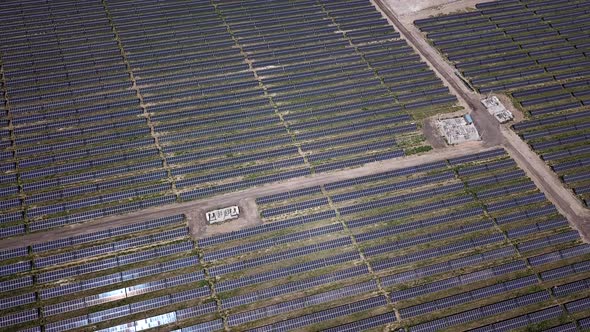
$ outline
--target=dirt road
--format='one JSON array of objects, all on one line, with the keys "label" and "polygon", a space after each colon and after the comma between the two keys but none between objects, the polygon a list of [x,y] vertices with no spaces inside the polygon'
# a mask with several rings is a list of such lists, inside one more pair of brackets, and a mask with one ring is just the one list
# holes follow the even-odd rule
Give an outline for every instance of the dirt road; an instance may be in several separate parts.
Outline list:
[{"label": "dirt road", "polygon": [[[349,179],[418,165],[473,154],[487,150],[481,142],[469,142],[459,148],[451,147],[436,149],[423,154],[391,159],[378,162],[368,163],[361,167],[311,175],[242,190],[184,203],[178,203],[150,208],[124,215],[106,217],[79,224],[75,224],[42,232],[28,234],[18,237],[0,240],[0,246],[4,249],[21,247],[24,243],[31,245],[76,235],[86,234],[115,227],[127,225],[168,215],[184,213],[188,216],[189,226],[194,237],[198,238],[217,233],[203,227],[202,218],[196,215],[212,209],[240,204],[245,201],[252,203],[255,198],[267,195]],[[250,226],[260,222],[257,217],[252,215],[241,223],[227,223],[231,228],[224,227],[226,232]],[[249,206],[249,210],[254,210],[253,206]]]},{"label": "dirt road", "polygon": [[503,146],[546,196],[580,233],[588,243],[590,239],[590,210],[584,208],[581,202],[567,189],[563,186],[555,174],[525,142],[511,130],[502,126],[488,113],[479,101],[484,97],[468,89],[454,73],[455,71],[451,64],[447,63],[435,48],[430,45],[415,26],[409,22],[402,23],[390,5],[385,0],[373,0],[377,7],[383,12],[390,22],[429,65],[458,98],[472,110],[471,114],[483,140],[486,147]]}]

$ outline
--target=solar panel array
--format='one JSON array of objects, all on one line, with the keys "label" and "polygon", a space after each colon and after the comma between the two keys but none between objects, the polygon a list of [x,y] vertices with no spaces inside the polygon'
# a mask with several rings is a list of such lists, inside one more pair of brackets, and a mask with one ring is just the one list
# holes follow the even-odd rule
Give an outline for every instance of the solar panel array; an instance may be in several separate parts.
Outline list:
[{"label": "solar panel array", "polygon": [[[567,0],[555,2],[543,1],[513,0],[515,1],[498,1],[476,4],[476,11],[417,20],[414,22],[445,55],[466,78],[482,92],[521,88],[530,85],[580,77],[590,74],[586,54],[588,50],[586,35],[589,20],[583,16],[590,8],[587,3]],[[539,102],[546,98],[538,98]]]},{"label": "solar panel array", "polygon": [[[587,205],[590,198],[590,174],[588,170],[590,150],[590,137],[587,133],[589,126],[590,112],[585,109],[587,105],[584,101],[590,90],[589,80],[584,79],[566,83],[549,85],[543,88],[529,89],[513,93],[513,95],[527,112],[531,114],[530,119],[514,125],[513,129],[519,133],[529,144],[551,167],[560,177],[567,187],[571,188],[576,195]],[[554,100],[547,103],[534,103],[539,98],[549,98]],[[530,96],[536,97],[532,101]]]},{"label": "solar panel array", "polygon": [[[414,122],[428,114],[457,110],[456,99],[367,0],[338,3],[297,0],[289,10],[276,5],[265,7],[254,1],[179,1],[156,4],[113,0],[109,1],[77,1],[73,5],[51,2],[40,6],[28,1],[12,1],[0,13],[11,18],[2,21],[2,111],[0,115],[0,179],[0,239],[182,200],[189,200],[226,191],[397,157],[426,144]],[[349,14],[342,9],[349,7],[362,14]],[[398,136],[404,141],[404,148],[398,147]]]},{"label": "solar panel array", "polygon": [[[4,226],[0,232],[0,238],[74,222],[174,201],[158,149],[150,133],[149,120],[145,118],[138,96],[132,88],[129,73],[101,1],[39,4],[27,1],[3,5],[2,13],[7,19],[2,21],[2,40],[3,98],[8,108],[4,115],[3,132],[11,124],[10,135],[2,134],[2,149],[3,185],[8,184],[7,190],[2,189],[1,220]],[[23,217],[29,220],[28,228],[24,227]],[[17,176],[22,185],[15,190]],[[42,220],[43,216],[60,216]]]},{"label": "solar panel array", "polygon": [[[3,273],[0,304],[3,315],[0,319],[2,327],[27,326],[42,318],[45,331],[62,331],[110,320],[114,318],[155,309],[178,303],[210,298],[210,289],[206,285],[204,272],[198,269],[199,259],[193,251],[193,242],[187,239],[189,235],[183,215],[171,215],[160,218],[42,243],[35,244],[25,248],[24,255],[5,255],[1,266]],[[138,265],[128,266],[131,262],[142,262]],[[75,315],[85,311],[92,312],[85,315]],[[138,301],[134,298],[141,295],[143,299]],[[130,304],[121,305],[122,300]],[[162,290],[168,294],[162,296]]]},{"label": "solar panel array", "polygon": [[589,45],[587,40],[590,23],[588,16],[590,6],[587,2],[571,0],[547,1],[514,0],[479,3],[475,11],[418,20],[414,22],[470,82],[483,93],[508,90],[520,108],[529,114],[531,118],[514,125],[513,129],[551,166],[569,188],[587,205],[590,198],[590,174],[588,170],[590,153],[588,132],[590,115],[588,111],[590,88],[589,80],[590,68],[588,59]]},{"label": "solar panel array", "polygon": [[[38,231],[113,214],[299,176],[401,156],[421,141],[413,121],[433,113],[456,110],[456,100],[368,0],[332,1],[317,0],[275,1],[175,1],[157,2],[108,0],[39,4],[25,1],[2,9],[2,85],[5,111],[0,119],[1,186],[0,238]],[[140,331],[156,328],[179,331],[324,329],[346,331],[383,328],[421,330],[481,328],[496,330],[541,323],[547,328],[570,324],[588,325],[589,248],[502,149],[492,149],[481,153],[257,198],[263,224],[192,241],[183,215],[175,215],[52,240],[0,251],[0,329],[30,331],[96,330],[105,332]],[[558,101],[564,94],[554,90],[556,97],[527,95],[526,105]]]},{"label": "solar panel array", "polygon": [[[198,240],[210,274],[216,276],[215,288],[221,299],[221,306],[228,314],[227,322],[232,328],[251,330],[287,330],[317,324],[323,329],[353,331],[388,325],[419,330],[430,324],[452,327],[483,317],[503,313],[497,307],[515,308],[521,306],[534,317],[533,303],[554,306],[547,290],[532,297],[516,295],[548,288],[536,276],[537,271],[556,266],[538,265],[529,268],[529,260],[541,254],[559,250],[569,252],[566,259],[581,260],[585,257],[579,237],[524,174],[503,150],[496,149],[465,158],[407,168],[290,192],[278,193],[257,200],[260,211],[277,211],[262,214],[264,224],[249,228]],[[380,301],[378,306],[364,309],[347,319],[350,308],[341,307],[343,302],[356,306],[359,300],[386,291],[389,301]],[[460,305],[480,312],[475,316],[459,313],[447,316]],[[567,266],[568,261],[561,259],[546,263]],[[480,301],[497,303],[480,309]],[[394,313],[395,308],[402,314],[399,322]],[[461,200],[467,193],[473,195],[471,199]],[[572,277],[583,277],[573,271]]]},{"label": "solar panel array", "polygon": [[[257,200],[260,211],[279,211],[269,215],[263,214],[263,224],[198,240],[196,247],[186,240],[187,233],[182,216],[172,216],[36,245],[26,249],[5,251],[2,286],[2,324],[12,327],[41,326],[48,332],[96,326],[98,330],[111,332],[132,328],[176,326],[180,331],[206,331],[222,329],[224,325],[241,330],[286,330],[313,326],[348,331],[387,326],[430,331],[442,327],[481,326],[498,330],[505,324],[548,322],[548,327],[566,323],[555,319],[557,313],[551,296],[556,296],[575,313],[586,310],[582,297],[588,293],[589,249],[556,210],[523,174],[503,150],[496,149],[465,158],[416,166],[265,197]],[[490,325],[484,318],[502,314],[503,321]]]}]

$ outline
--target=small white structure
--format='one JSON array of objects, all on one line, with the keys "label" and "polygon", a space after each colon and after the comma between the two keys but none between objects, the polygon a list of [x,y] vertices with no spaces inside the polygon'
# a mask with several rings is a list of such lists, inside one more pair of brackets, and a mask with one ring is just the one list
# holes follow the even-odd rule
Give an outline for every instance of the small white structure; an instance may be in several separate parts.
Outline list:
[{"label": "small white structure", "polygon": [[495,117],[500,123],[505,123],[512,120],[514,117],[512,113],[508,110],[506,108],[496,96],[490,96],[481,100],[482,104],[485,106],[489,113]]},{"label": "small white structure", "polygon": [[452,145],[461,143],[469,141],[476,141],[481,139],[477,130],[470,116],[464,116],[466,117],[461,117],[439,120],[436,123],[438,129],[442,136],[447,140],[448,144]]},{"label": "small white structure", "polygon": [[226,208],[210,211],[206,213],[206,218],[209,224],[219,223],[228,220],[235,219],[239,217],[239,206],[231,206]]}]

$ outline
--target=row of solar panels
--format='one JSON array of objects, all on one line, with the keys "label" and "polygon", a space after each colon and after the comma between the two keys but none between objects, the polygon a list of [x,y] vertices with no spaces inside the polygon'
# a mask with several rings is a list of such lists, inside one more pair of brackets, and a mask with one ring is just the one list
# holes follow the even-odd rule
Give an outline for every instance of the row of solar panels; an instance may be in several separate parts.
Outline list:
[{"label": "row of solar panels", "polygon": [[526,266],[524,262],[518,260],[508,263],[494,266],[489,268],[478,270],[473,272],[431,282],[390,292],[392,300],[397,302],[433,293],[442,291],[461,286],[466,286],[472,283],[512,273],[516,271],[521,271],[526,269]]},{"label": "row of solar panels", "polygon": [[534,274],[520,278],[514,279],[488,286],[471,290],[471,291],[460,293],[448,297],[444,297],[428,302],[424,302],[420,304],[400,309],[400,314],[403,318],[407,318],[432,312],[433,311],[440,310],[457,305],[459,303],[466,303],[486,298],[491,296],[495,296],[507,293],[520,288],[530,287],[538,284],[538,279]]},{"label": "row of solar panels", "polygon": [[311,195],[321,193],[321,189],[318,185],[313,187],[309,187],[301,189],[279,193],[261,197],[256,198],[256,203],[260,205],[261,204],[267,204],[275,202],[280,201],[286,200],[290,198],[296,198],[302,196]]},{"label": "row of solar panels", "polygon": [[[79,92],[83,94],[95,93],[107,89],[118,89],[128,85],[122,82],[103,86],[103,80],[113,76],[109,73],[116,69],[114,59],[119,58],[120,68],[126,71],[124,66],[120,57],[120,52],[115,42],[112,37],[112,33],[109,22],[106,16],[102,13],[102,22],[106,29],[97,30],[95,29],[83,30],[77,29],[76,33],[85,35],[83,42],[91,40],[112,40],[112,48],[104,50],[94,50],[82,49],[71,44],[68,44],[68,40],[73,40],[70,36],[74,36],[72,22],[68,25],[61,26],[64,30],[72,31],[72,33],[60,34],[60,38],[65,38],[61,44],[57,45],[63,52],[57,52],[50,50],[37,57],[29,69],[15,71],[8,69],[8,73],[16,73],[20,76],[27,77],[33,74],[42,82],[46,74],[54,75],[59,68],[65,69],[70,76],[68,82],[59,82],[52,84],[51,88],[66,89],[76,89],[76,86],[81,86]],[[12,103],[12,111],[19,112],[19,92],[28,92],[19,84],[30,83],[29,80],[22,81],[16,80],[10,84],[15,87],[14,94],[15,98]],[[133,203],[113,209],[113,212],[129,211],[134,208],[151,205],[149,200],[143,203]],[[49,37],[43,39],[26,39],[29,44],[33,47],[47,47],[52,45],[45,42]],[[20,60],[12,57],[8,53],[5,61],[5,65],[17,67],[24,63]],[[101,69],[92,68],[91,70],[82,68],[79,64],[81,59],[80,54],[87,56],[86,63],[99,66]],[[69,208],[80,208],[95,204],[96,200],[88,200],[75,203],[71,203]],[[22,232],[23,228],[15,225],[14,229],[10,229],[4,230],[3,235],[12,235]],[[53,226],[57,220],[50,220],[45,222],[39,223],[30,228],[37,229],[41,226],[49,225]],[[106,110],[107,108],[98,105],[95,107],[88,107],[87,110],[91,112]],[[55,209],[48,207],[41,207],[37,214],[44,214],[48,210],[53,213]],[[91,127],[94,131],[99,130],[106,130],[113,129],[112,125],[107,125],[107,127]],[[78,97],[72,101],[79,102],[87,102],[94,99]],[[76,78],[81,75],[102,75],[102,78],[92,77],[80,79]],[[99,139],[78,141],[83,144],[92,143],[101,141],[99,136]],[[70,131],[66,131],[60,134],[60,137],[66,134],[81,134],[82,132],[78,131],[74,132]],[[59,62],[72,61],[74,65],[68,67],[66,63],[60,67]],[[159,203],[170,200],[160,198],[151,201],[151,203]],[[52,106],[63,106],[63,103],[48,103],[43,107]],[[102,141],[120,137],[120,134],[115,136],[102,137]],[[155,192],[158,188],[147,188],[141,193],[150,192]],[[27,112],[41,109],[37,107],[26,107]],[[123,103],[111,103],[110,107],[114,107],[123,106]],[[50,146],[46,145],[42,148],[46,151],[55,150]],[[130,195],[122,194],[114,194],[116,199]],[[104,10],[100,3],[97,8],[99,9],[98,14],[100,18],[100,12]],[[60,93],[51,93],[52,97],[61,97]],[[117,93],[111,93],[110,98],[117,98]],[[37,19],[34,24],[43,24],[42,20]],[[79,110],[72,110],[72,114],[80,114]],[[25,154],[27,151],[23,150],[19,151],[19,155]],[[50,79],[58,79],[62,76],[54,76]],[[44,83],[39,83],[38,87],[42,89]],[[23,143],[27,140],[23,138],[18,142]],[[11,52],[20,48],[16,45]],[[48,12],[41,14],[48,18]],[[30,212],[35,216],[35,208]],[[101,33],[107,33],[107,36],[102,37]],[[136,135],[136,132],[130,132],[129,135]],[[37,174],[38,172],[34,175],[43,175],[48,172]],[[37,69],[38,65],[43,70],[39,71]],[[80,165],[81,167],[94,165],[96,164],[88,165]],[[123,125],[127,126],[131,123],[124,123]],[[38,53],[36,50],[30,55]],[[30,102],[27,100],[22,100],[22,102]],[[32,120],[28,115],[27,120]],[[131,194],[136,195],[136,190]],[[23,39],[23,35],[17,38]],[[60,171],[65,170],[61,166]],[[105,71],[103,76],[101,70]],[[129,157],[122,157],[126,160]],[[44,93],[48,89],[43,89]],[[70,169],[74,167],[70,164]],[[78,143],[74,140],[73,144]],[[42,195],[46,197],[51,197],[51,195],[46,196]],[[123,93],[127,95],[128,91]],[[101,118],[95,118],[96,121]],[[94,212],[92,216],[97,215]],[[76,220],[74,217],[70,220]],[[25,28],[23,26],[18,29]],[[24,38],[28,38],[26,34]],[[96,87],[88,86],[95,85]],[[63,123],[64,126],[68,124]],[[34,173],[24,175],[31,175]],[[50,73],[49,69],[52,69]]]},{"label": "row of solar panels", "polygon": [[[102,312],[80,316],[64,320],[46,324],[45,329],[46,331],[57,332],[66,331],[75,328],[90,325],[97,322],[107,321],[119,317],[123,317],[131,313],[131,309],[124,309],[126,307],[118,307],[123,309]],[[207,303],[178,310],[154,317],[157,322],[159,317],[162,322],[170,323],[200,316],[204,314],[212,313],[216,311],[216,307],[215,302],[207,302]],[[133,325],[144,323],[149,319],[129,323]],[[211,327],[220,325],[218,324],[199,324],[202,326]],[[155,326],[160,325],[156,323]]]},{"label": "row of solar panels", "polygon": [[[527,33],[527,39],[535,39],[550,37],[546,34],[556,35],[556,31],[551,31],[540,33],[533,35],[530,34],[531,28],[522,28],[517,30],[511,29],[506,30],[509,34],[513,34],[523,32]],[[503,15],[507,18],[512,20],[511,25],[516,25],[520,20],[520,24],[535,23],[540,22],[538,19],[533,21],[527,18],[531,13],[526,12],[516,15]],[[571,46],[567,45],[558,46],[551,49],[533,52],[528,53],[532,56],[536,57],[541,55],[550,53],[554,54],[561,51],[569,51],[573,50]],[[524,38],[513,38],[517,41],[522,43],[523,47],[530,48],[537,46],[550,45],[550,41],[545,40],[540,42],[532,43],[527,43]],[[483,23],[485,20],[469,19],[463,22],[458,20],[456,23],[446,23],[441,26],[448,28],[451,26],[460,28],[458,30],[464,29],[460,23],[472,22],[476,24]],[[554,66],[548,69],[555,70],[562,70],[581,66],[581,64],[577,65],[566,64],[559,66]],[[419,20],[414,23],[429,31],[430,27],[422,24],[431,22]],[[509,46],[504,47],[497,45],[489,44],[485,46],[494,47],[493,52],[500,52],[500,49],[511,47]],[[513,85],[505,86],[496,84],[492,88],[506,88],[517,87]],[[552,44],[563,44],[565,40],[557,38]],[[448,16],[440,20],[443,21],[447,19],[452,20],[456,16]],[[480,46],[483,47],[484,45],[471,44],[469,49]],[[477,54],[470,54],[469,58],[482,54],[481,52]],[[454,56],[448,56],[455,61],[460,59]],[[524,8],[523,6],[517,6],[511,9],[519,9]],[[476,12],[470,15],[478,16],[481,13]],[[541,23],[543,25],[538,28],[544,27],[549,28],[549,26]],[[467,18],[467,16],[458,16],[456,17]],[[573,73],[571,74],[579,76],[579,73]],[[486,92],[491,87],[485,87]],[[457,48],[457,51],[462,52],[460,48]],[[489,53],[489,50],[485,50],[486,54]],[[466,59],[469,57],[463,57]]]},{"label": "row of solar panels", "polygon": [[[114,257],[100,259],[89,263],[80,264],[75,266],[58,269],[39,273],[37,276],[37,282],[46,282],[58,280],[67,277],[80,275],[134,263],[144,261],[158,257],[163,257],[183,251],[189,251],[193,249],[193,245],[191,241],[186,241],[165,245],[155,248],[142,250],[126,255],[120,254]],[[27,272],[32,270],[31,262],[27,261],[20,261],[22,262],[13,263],[6,265],[0,266],[0,275],[5,276],[23,272]]]},{"label": "row of solar panels", "polygon": [[[125,305],[111,308],[91,313],[87,315],[75,317],[79,320],[87,322],[87,324],[94,324],[146,311],[165,307],[171,305],[209,296],[210,292],[209,287],[201,287],[164,295],[159,297],[132,303]],[[55,306],[50,308],[45,307],[43,312],[45,316],[60,314],[92,306],[95,303],[90,303],[85,299],[80,299],[74,303],[67,303],[67,306]],[[70,320],[64,320],[46,324],[47,328],[62,326]],[[87,325],[82,323],[77,326],[82,326]]]},{"label": "row of solar panels", "polygon": [[[140,267],[98,277],[91,278],[86,280],[73,282],[58,286],[50,287],[43,289],[38,292],[39,298],[46,299],[64,296],[94,289],[123,282],[126,282],[140,278],[157,275],[189,267],[196,269],[199,261],[197,256],[188,256],[190,257],[181,258],[168,261]],[[204,280],[204,274],[199,271],[196,277]],[[13,285],[6,285],[7,288]]]},{"label": "row of solar panels", "polygon": [[[586,122],[589,111],[572,111],[580,106],[580,103],[560,103],[559,105],[530,110],[533,115],[532,119],[512,126],[541,155],[544,160],[551,161],[552,170],[563,175],[562,180],[571,187],[577,195],[584,196],[584,181],[590,179],[587,173],[583,172],[583,168],[586,164],[585,154],[588,149],[587,145],[588,135],[583,133],[590,125]],[[574,90],[573,94],[582,96],[587,94],[588,80],[583,79],[558,85],[553,85],[542,88],[533,88],[513,93],[513,96],[519,99],[537,94],[554,93],[563,89]],[[561,112],[566,114],[551,115],[551,114]],[[551,95],[561,97],[563,94]]]},{"label": "row of solar panels", "polygon": [[285,171],[275,174],[258,176],[253,179],[249,179],[240,181],[201,188],[183,192],[180,195],[181,199],[188,200],[194,199],[232,190],[236,190],[258,185],[279,181],[311,174],[310,169],[297,169],[295,170]]},{"label": "row of solar panels", "polygon": [[224,299],[221,303],[223,308],[228,309],[252,303],[263,300],[270,299],[295,292],[300,292],[315,287],[328,284],[339,281],[344,281],[349,278],[353,278],[369,274],[368,268],[363,265],[356,266],[330,272],[313,277],[287,283],[259,290],[241,295],[237,295]]},{"label": "row of solar panels", "polygon": [[154,184],[156,185],[145,186],[135,189],[126,190],[111,194],[107,194],[75,201],[71,201],[68,203],[59,203],[37,207],[32,207],[28,209],[27,214],[30,217],[34,217],[81,209],[103,204],[111,203],[129,199],[144,195],[148,195],[156,193],[162,193],[171,190],[171,184]]},{"label": "row of solar panels", "polygon": [[[86,118],[86,114],[91,115],[96,113],[101,114],[105,113],[111,116],[121,116],[136,115],[141,112],[138,108],[138,101],[135,99],[128,99],[130,100],[116,101],[110,101],[96,105],[91,105],[80,107],[62,108],[48,112],[25,113],[24,115],[14,114],[11,122],[17,127],[22,127],[25,125],[33,123],[43,120],[51,121],[56,120],[63,124],[76,123],[75,115],[79,115]],[[118,112],[110,112],[111,109],[118,109]],[[33,124],[33,126],[28,125],[27,128],[36,128]],[[126,111],[119,109],[124,108],[128,110]],[[55,124],[52,126],[56,126],[59,124]],[[44,127],[36,127],[39,128],[46,128]],[[29,151],[25,149],[24,152]]]},{"label": "row of solar panels", "polygon": [[[36,182],[30,182],[24,181],[23,187],[25,192],[29,192],[40,189],[51,187],[69,187],[69,185],[76,184],[90,180],[88,179],[100,180],[105,176],[112,176],[127,172],[131,172],[141,170],[147,170],[153,168],[162,168],[162,160],[155,160],[153,161],[147,161],[139,162],[129,166],[122,166],[101,170],[91,171],[79,174],[70,174],[64,175],[56,179],[41,180]],[[143,182],[155,180],[156,178],[150,178],[147,176],[134,176],[120,179],[124,184],[127,178],[131,181]],[[104,189],[112,188],[112,184],[117,183],[112,180],[102,182],[104,183]],[[69,190],[73,190],[74,194],[76,192],[76,188],[68,188]],[[162,174],[155,170],[151,170],[156,174]],[[102,186],[103,184],[97,184],[96,186]],[[67,195],[69,195],[70,191],[67,191]],[[79,186],[77,190],[81,190]]]},{"label": "row of solar panels", "polygon": [[335,239],[308,245],[275,253],[250,259],[242,260],[237,262],[214,266],[210,267],[209,270],[210,275],[215,276],[219,276],[264,265],[270,263],[293,258],[327,250],[341,249],[344,247],[353,245],[350,236],[343,236]]},{"label": "row of solar panels", "polygon": [[[322,227],[315,229],[292,234],[277,238],[273,238],[235,247],[215,251],[209,254],[205,253],[206,260],[244,253],[254,249],[260,249],[271,245],[297,240],[311,236],[322,235],[328,232],[340,231],[341,227],[337,224]],[[356,234],[355,238],[357,242],[361,242],[395,234],[401,232],[432,226],[435,223],[454,221],[458,218],[468,216],[474,216],[480,214],[482,210],[476,209],[455,213],[445,216],[412,222],[395,227],[364,233]],[[390,250],[392,245],[397,246],[405,246],[419,242],[430,241],[438,238],[452,235],[456,235],[458,231],[466,232],[488,227],[489,223],[473,224],[470,228],[450,229],[438,234],[428,234],[421,236],[415,237],[399,243],[391,243],[382,248],[379,246],[367,249],[366,252],[374,253],[383,249]],[[349,227],[358,227],[359,225],[354,220],[350,222]],[[380,216],[374,222],[380,220],[389,220]],[[368,220],[363,219],[363,224],[366,224]]]},{"label": "row of solar panels", "polygon": [[[37,224],[36,226],[42,226],[46,224],[52,225],[53,224],[54,226],[54,221],[50,219],[47,221],[35,223]],[[254,180],[257,181],[261,181],[266,179],[263,178],[261,179]],[[62,218],[60,220],[64,218],[62,216]],[[61,221],[59,222],[63,222],[65,221]],[[295,172],[297,172],[296,170]],[[38,227],[34,227],[36,228]]]},{"label": "row of solar panels", "polygon": [[167,204],[172,203],[176,201],[176,197],[172,195],[152,198],[146,198],[140,201],[136,201],[107,207],[100,209],[82,212],[72,213],[66,216],[62,216],[45,219],[33,222],[29,226],[29,231],[37,231],[60,226],[70,224],[77,223],[110,215],[128,212],[152,206]]},{"label": "row of solar panels", "polygon": [[[26,203],[34,203],[47,200],[67,198],[81,194],[95,192],[103,190],[107,190],[121,186],[123,186],[145,182],[154,182],[168,176],[165,172],[152,171],[151,173],[141,175],[122,178],[115,181],[98,182],[97,184],[79,185],[75,187],[68,187],[69,182],[63,181],[59,181],[58,184],[65,187],[61,190],[56,190],[49,192],[44,192],[28,195],[26,199]],[[31,188],[27,185],[26,188],[34,189],[43,188],[40,186],[35,186]]]},{"label": "row of solar panels", "polygon": [[248,311],[228,315],[228,326],[236,326],[256,320],[287,313],[294,310],[298,310],[324,303],[334,301],[351,296],[358,295],[378,290],[377,283],[373,280],[370,281],[351,285],[332,290],[298,298]]}]

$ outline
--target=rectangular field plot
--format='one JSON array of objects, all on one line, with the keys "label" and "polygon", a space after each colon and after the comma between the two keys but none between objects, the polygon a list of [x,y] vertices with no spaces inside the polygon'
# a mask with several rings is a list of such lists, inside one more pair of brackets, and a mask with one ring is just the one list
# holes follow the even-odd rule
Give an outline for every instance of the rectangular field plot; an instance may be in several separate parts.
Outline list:
[{"label": "rectangular field plot", "polygon": [[[1,42],[3,76],[12,128],[11,135],[12,145],[1,149],[11,151],[11,158],[2,158],[7,178],[15,177],[14,172],[9,166],[17,162],[22,189],[18,191],[23,207],[27,207],[28,231],[35,231],[173,201],[170,184],[142,108],[107,14],[100,1],[75,1],[71,3],[46,3],[16,2],[5,4],[1,11],[3,16]],[[13,226],[23,217],[20,206],[11,199],[17,193],[3,180],[1,209],[2,227],[0,238],[21,233],[26,229]]]},{"label": "rectangular field plot", "polygon": [[114,319],[121,321],[130,320],[127,316],[141,313],[148,319],[131,321],[132,326],[154,325],[158,320],[162,324],[170,324],[196,318],[203,320],[213,319],[216,306],[212,301],[210,288],[206,282],[193,241],[189,238],[184,215],[172,215],[164,217],[112,228],[106,230],[29,246],[31,254],[18,258],[18,263],[2,264],[3,276],[1,294],[2,326],[13,328],[33,324],[38,318],[42,318],[45,331],[63,331],[93,325],[106,328],[112,325]]},{"label": "rectangular field plot", "polygon": [[[568,224],[503,150],[491,150],[476,155],[327,184],[258,198],[257,202],[264,223],[258,226],[199,240],[209,272],[217,278],[215,286],[224,309],[229,311],[228,322],[235,329],[276,330],[299,328],[313,324],[309,329],[352,330],[387,325],[408,327],[412,330],[434,330],[427,326],[445,324],[449,327],[471,326],[482,318],[482,325],[511,309],[511,317],[526,315],[531,322],[550,320],[556,315],[537,316],[536,310],[553,310],[548,291],[536,291],[548,288],[536,278],[535,272],[566,268],[575,263],[576,268],[551,281],[561,278],[584,278],[583,262],[589,251]],[[366,306],[352,317],[347,314],[360,304],[360,300],[381,305]],[[387,290],[390,302],[378,302],[373,296]],[[398,322],[391,311],[394,307],[400,311],[402,320]],[[337,308],[339,313],[327,314]]]}]

